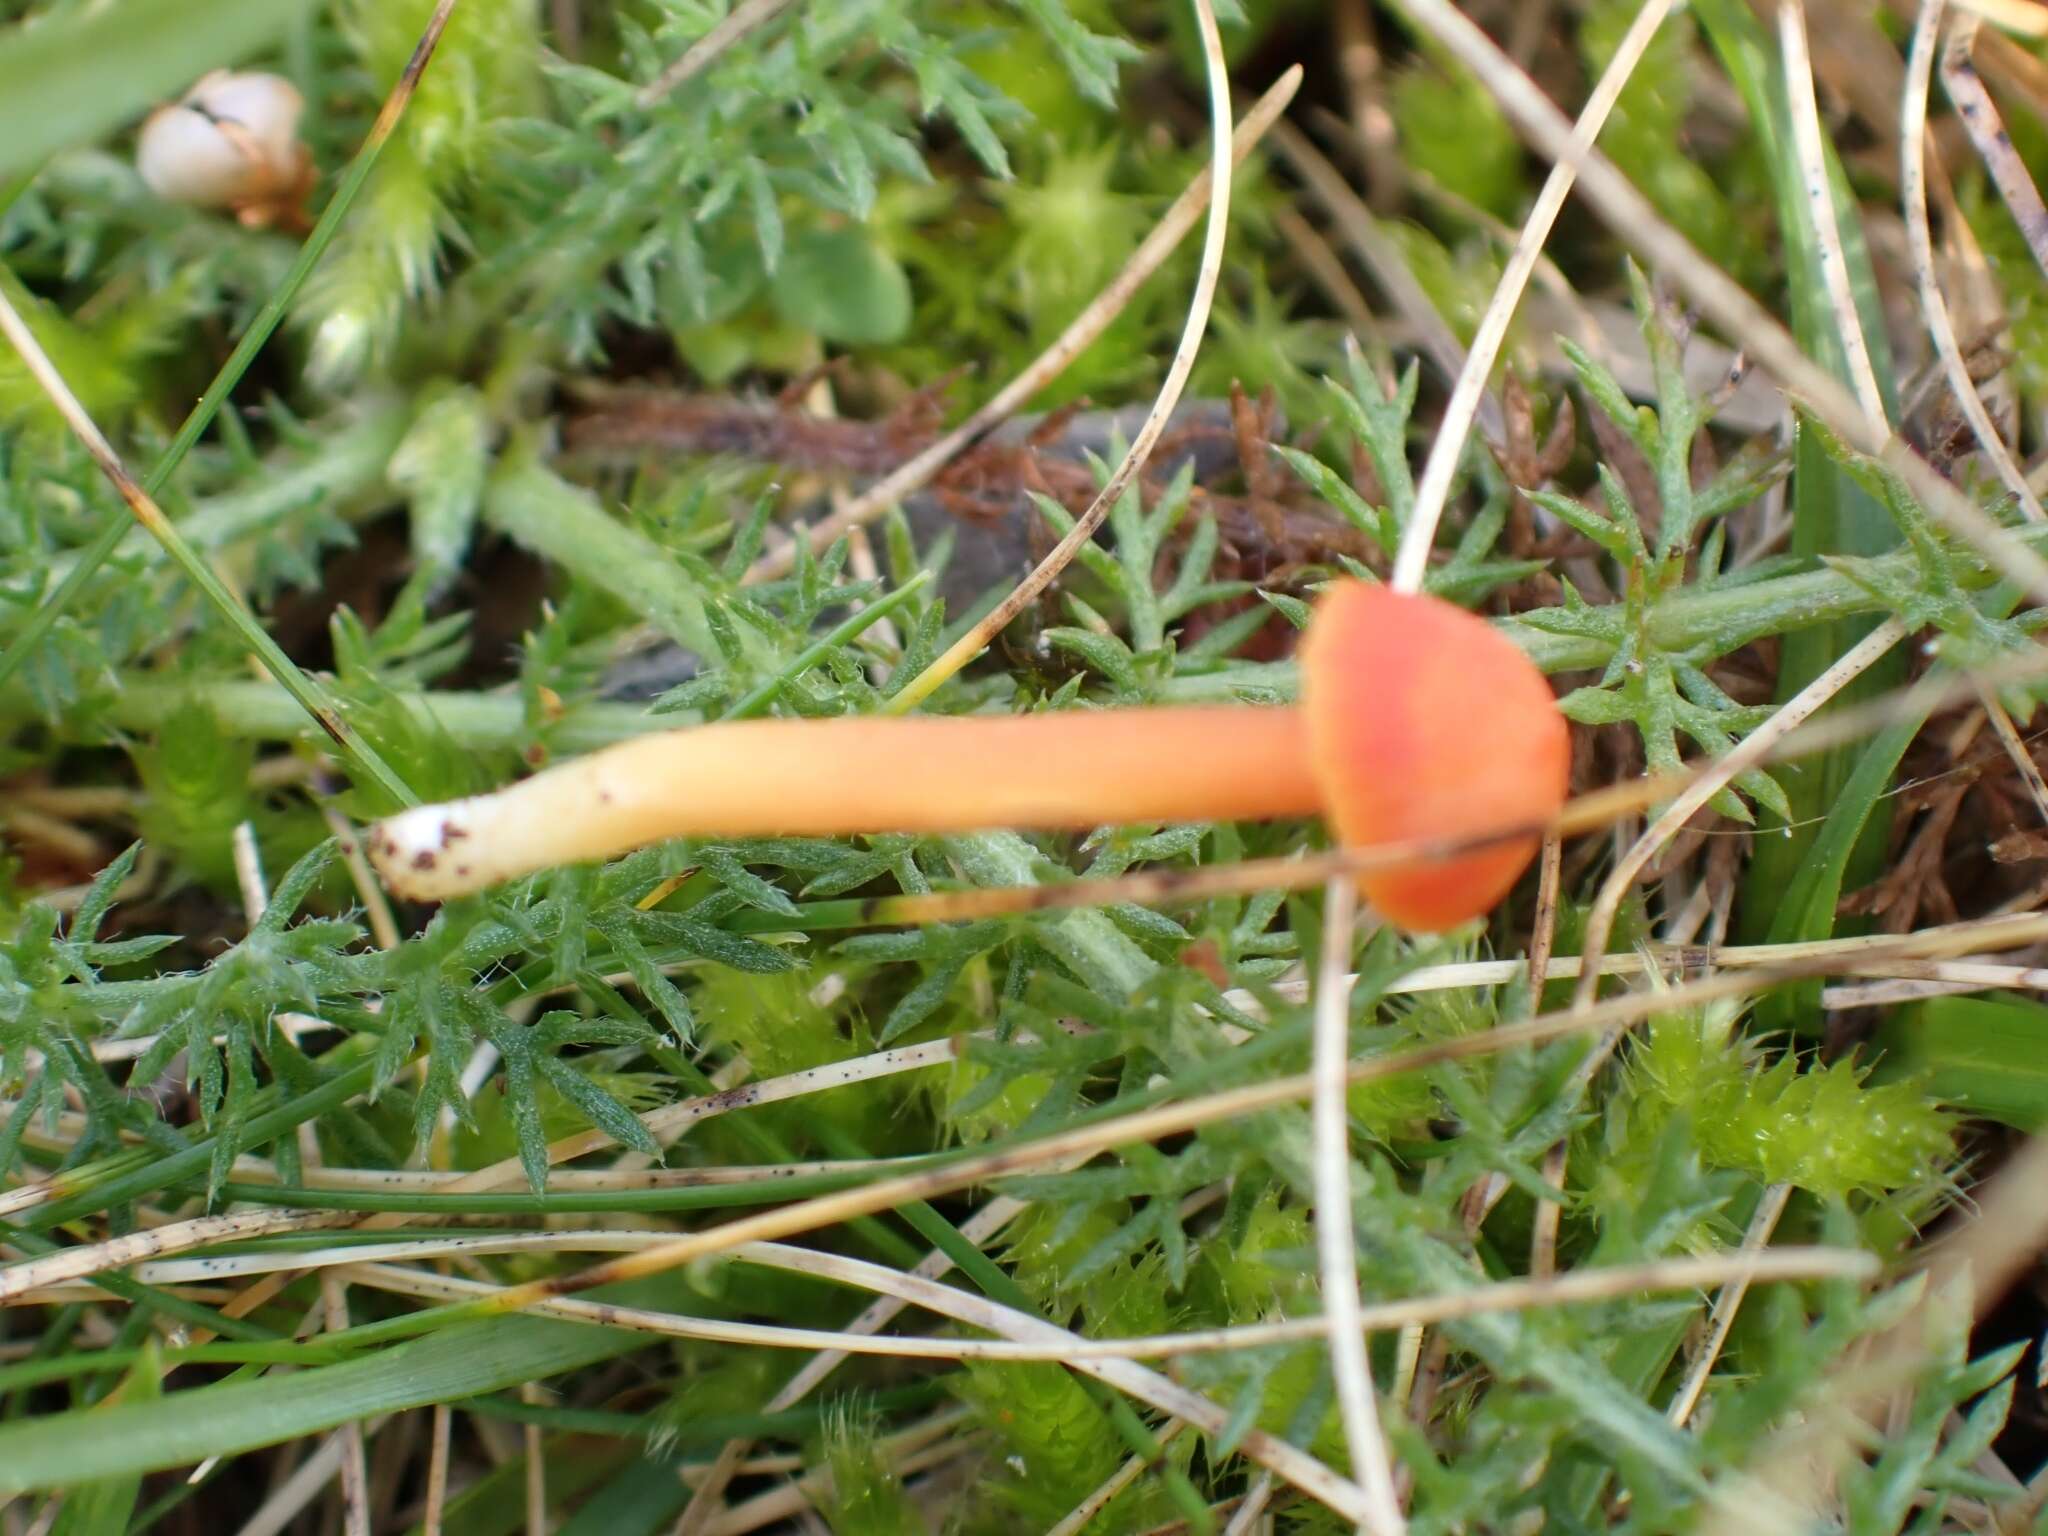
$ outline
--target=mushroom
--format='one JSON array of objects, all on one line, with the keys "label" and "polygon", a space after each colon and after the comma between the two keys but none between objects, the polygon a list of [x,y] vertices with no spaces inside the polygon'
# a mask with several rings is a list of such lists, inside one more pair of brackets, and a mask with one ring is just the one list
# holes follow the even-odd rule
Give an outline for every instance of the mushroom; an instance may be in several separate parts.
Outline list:
[{"label": "mushroom", "polygon": [[1567,794],[1569,735],[1546,679],[1530,660],[1487,621],[1439,599],[1346,580],[1323,595],[1301,647],[1302,703],[1297,707],[1197,706],[962,717],[777,719],[721,723],[641,737],[548,770],[493,794],[407,810],[372,828],[369,855],[400,897],[442,900],[559,863],[609,857],[664,838],[958,832],[997,826],[1053,830],[1121,823],[1323,815],[1345,846],[1520,833],[1437,861],[1361,874],[1360,891],[1387,919],[1412,930],[1439,931],[1485,913],[1507,893],[1538,847],[1532,830],[1556,816]]},{"label": "mushroom", "polygon": [[304,203],[315,178],[310,154],[296,134],[304,100],[292,82],[273,73],[213,71],[197,82],[179,102],[159,108],[145,121],[137,141],[136,160],[139,175],[154,193],[168,201],[234,212],[243,224],[256,228],[305,223]]}]

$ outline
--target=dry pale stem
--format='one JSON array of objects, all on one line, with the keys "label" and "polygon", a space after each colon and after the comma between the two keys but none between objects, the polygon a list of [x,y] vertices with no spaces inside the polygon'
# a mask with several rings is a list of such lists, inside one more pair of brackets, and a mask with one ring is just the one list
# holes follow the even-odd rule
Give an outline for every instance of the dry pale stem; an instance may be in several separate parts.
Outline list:
[{"label": "dry pale stem", "polygon": [[1901,106],[1901,204],[1923,322],[1935,347],[1944,377],[1983,453],[2031,523],[2048,517],[1989,414],[1964,357],[1938,274],[1927,205],[1927,113],[1936,43],[1945,0],[1923,0],[1909,51],[1905,89]]},{"label": "dry pale stem", "polygon": [[1180,399],[1205,334],[1221,270],[1228,227],[1233,166],[1228,68],[1211,0],[1192,0],[1209,92],[1211,138],[1210,195],[1204,244],[1185,322],[1171,362],[1152,407],[1122,459],[1095,498],[1053,550],[1007,596],[916,677],[891,697],[886,708],[890,714],[908,713],[982,652],[1005,627],[1051,586],[1096,531],[1143,468]]},{"label": "dry pale stem", "polygon": [[1620,240],[1682,288],[1703,313],[1729,336],[1739,338],[1750,356],[1850,446],[1878,458],[1901,478],[1932,514],[2006,576],[2039,599],[2048,601],[2048,561],[1995,521],[1905,443],[1870,421],[1853,395],[1804,354],[1787,329],[1732,278],[1704,258],[1606,158],[1593,149],[1581,154],[1572,141],[1571,125],[1542,91],[1448,0],[1400,0],[1404,11],[1483,81],[1509,115],[1544,154],[1576,163],[1583,193]]},{"label": "dry pale stem", "polygon": [[1362,1331],[1357,1252],[1352,1213],[1347,1066],[1351,988],[1347,971],[1356,918],[1356,890],[1352,881],[1337,878],[1326,885],[1323,908],[1324,929],[1313,1021],[1311,1116],[1312,1176],[1319,1275],[1330,1361],[1354,1477],[1362,1483],[1368,1504],[1364,1527],[1375,1536],[1396,1536],[1407,1528],[1395,1491],[1390,1456],[1379,1419],[1377,1399]]},{"label": "dry pale stem", "polygon": [[[1436,530],[1481,399],[1518,304],[1577,176],[1574,161],[1568,157],[1554,164],[1519,235],[1489,305],[1482,316],[1436,432],[1392,571],[1391,586],[1400,591],[1420,591]],[[1581,154],[1592,146],[1623,89],[1676,0],[1645,0],[1595,87],[1572,132]]]}]

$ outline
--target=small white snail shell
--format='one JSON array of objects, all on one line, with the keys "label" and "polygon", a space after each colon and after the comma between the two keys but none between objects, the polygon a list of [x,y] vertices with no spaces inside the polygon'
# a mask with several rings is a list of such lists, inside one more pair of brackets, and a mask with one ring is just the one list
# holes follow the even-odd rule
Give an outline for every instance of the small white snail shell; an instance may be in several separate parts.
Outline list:
[{"label": "small white snail shell", "polygon": [[144,123],[137,145],[136,166],[146,185],[165,200],[202,207],[235,210],[248,222],[269,222],[296,199],[308,180],[309,159],[296,134],[304,99],[290,81],[270,73],[221,71],[205,75],[178,103],[160,108]]}]

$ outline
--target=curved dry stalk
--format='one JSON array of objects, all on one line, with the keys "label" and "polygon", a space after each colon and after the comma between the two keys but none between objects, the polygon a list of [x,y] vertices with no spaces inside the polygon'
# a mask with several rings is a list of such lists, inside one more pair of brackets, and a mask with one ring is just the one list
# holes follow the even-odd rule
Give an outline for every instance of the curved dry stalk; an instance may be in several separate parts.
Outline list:
[{"label": "curved dry stalk", "polygon": [[[1740,744],[1689,785],[1630,848],[1604,882],[1588,915],[1582,954],[1596,960],[1604,954],[1621,901],[1653,857],[1717,793],[1741,773],[1764,762],[1774,747],[1905,637],[1905,624],[1894,617],[1884,622],[1780,708]],[[1586,965],[1581,971],[1573,1006],[1588,1007],[1598,991],[1598,966]]]},{"label": "curved dry stalk", "polygon": [[[734,1322],[558,1298],[533,1305],[536,1313],[704,1341],[866,1356],[1019,1362],[1171,1358],[1324,1342],[1334,1336],[1326,1315],[1197,1330],[1060,1343],[877,1335],[859,1322],[839,1331]],[[1871,1277],[1877,1261],[1858,1250],[1815,1246],[1772,1249],[1747,1246],[1734,1251],[1479,1284],[1468,1289],[1359,1306],[1355,1313],[1356,1336],[1428,1327],[1484,1315],[1610,1300],[1622,1296],[1742,1283]],[[569,1253],[642,1252],[672,1239],[672,1232],[591,1228],[559,1232],[417,1238],[388,1244],[346,1245],[324,1250],[162,1260],[139,1265],[136,1278],[149,1285],[180,1285],[260,1272],[315,1270],[393,1292],[430,1299],[459,1299],[503,1293],[485,1282],[455,1278],[406,1265],[410,1261]],[[754,1243],[729,1255],[744,1263],[769,1253],[782,1268],[801,1267],[817,1256],[810,1250]],[[937,1281],[945,1268],[925,1263],[908,1272],[920,1280]],[[898,1297],[887,1305],[891,1319],[908,1303]]]},{"label": "curved dry stalk", "polygon": [[[697,1485],[671,1536],[704,1536],[721,1504],[724,1492],[752,1445],[747,1439],[728,1440]],[[850,1351],[835,1346],[814,1356],[763,1406],[763,1413],[780,1412],[795,1407],[850,1358]],[[1026,1202],[1001,1195],[989,1202],[958,1227],[962,1239],[978,1248],[988,1245],[1026,1206]],[[842,1330],[856,1336],[876,1335],[893,1321],[909,1303],[896,1297],[878,1297]],[[953,1259],[943,1251],[934,1249],[910,1273],[929,1280],[942,1279],[953,1267]]]},{"label": "curved dry stalk", "polygon": [[252,822],[244,820],[234,827],[231,834],[232,865],[244,909],[245,923],[252,928],[257,924],[268,904],[268,892]]},{"label": "curved dry stalk", "polygon": [[[1562,1138],[1547,1150],[1541,1169],[1541,1180],[1546,1189],[1559,1191],[1560,1199],[1539,1198],[1534,1205],[1529,1248],[1529,1273],[1540,1279],[1550,1279],[1556,1272],[1556,1244],[1562,1219],[1569,1143]],[[1610,1032],[1589,1056],[1601,1059],[1619,1034],[1619,1030]],[[1489,1184],[1484,1197],[1490,1203],[1496,1203],[1506,1188]],[[1590,1073],[1581,1072],[1580,1077],[1590,1077]]]},{"label": "curved dry stalk", "polygon": [[[104,1040],[92,1044],[91,1051],[94,1060],[103,1063],[114,1063],[136,1060],[157,1044],[160,1037],[154,1034],[120,1039]],[[281,1013],[273,1017],[272,1026],[294,1043],[310,1035],[339,1030],[341,1026],[313,1016],[295,1013]],[[212,1037],[214,1045],[225,1045],[227,1037],[223,1034]]]},{"label": "curved dry stalk", "polygon": [[1927,119],[1934,56],[1945,0],[1923,0],[1909,49],[1901,114],[1901,169],[1900,198],[1922,320],[1934,345],[1946,381],[1978,443],[2006,489],[2014,495],[2028,522],[2041,522],[2048,516],[1993,421],[1964,359],[1936,267],[1927,197]]},{"label": "curved dry stalk", "polygon": [[2048,824],[2048,783],[2003,703],[1993,690],[1980,689],[1980,701],[1993,731],[2024,784],[2044,824]]},{"label": "curved dry stalk", "polygon": [[1735,281],[1700,254],[1598,149],[1577,150],[1568,120],[1532,80],[1448,0],[1398,0],[1403,10],[1483,81],[1508,115],[1544,155],[1576,164],[1584,196],[1622,242],[1684,290],[1694,305],[1730,337],[1739,337],[1748,354],[1852,448],[1877,458],[1902,479],[1931,515],[2037,600],[2048,601],[2048,562],[1982,510],[1901,439],[1870,422],[1855,397],[1804,353],[1786,327]]},{"label": "curved dry stalk", "polygon": [[[1833,955],[1830,975],[1881,979],[1887,987],[1900,984],[1900,979],[1936,984],[1943,990],[2048,990],[2048,968],[2011,964],[1958,961],[1895,961],[1870,963],[1859,960],[1857,947],[1872,936],[1779,945],[1728,946],[1682,943],[1646,943],[1631,951],[1603,956],[1598,967],[1601,977],[1671,977],[1683,972],[1778,964],[1795,959],[1820,960]],[[1419,968],[1386,987],[1386,996],[1396,996],[1455,989],[1504,986],[1527,981],[1535,974],[1526,959],[1449,963]],[[1544,974],[1544,980],[1574,979],[1583,973],[1579,955],[1555,957]],[[1224,993],[1225,1003],[1256,1018],[1265,1012],[1258,997],[1245,989]],[[1273,984],[1270,995],[1297,1003],[1306,997],[1306,982],[1284,981]],[[1853,1006],[1846,1000],[1832,1006]]]},{"label": "curved dry stalk", "polygon": [[326,1437],[290,1474],[236,1532],[234,1536],[279,1536],[298,1518],[342,1468],[345,1452],[342,1435],[337,1432]]},{"label": "curved dry stalk", "polygon": [[1379,1420],[1376,1394],[1362,1330],[1357,1248],[1352,1217],[1347,1075],[1350,983],[1347,968],[1356,921],[1356,884],[1340,877],[1327,883],[1323,908],[1323,933],[1312,1034],[1311,1170],[1318,1269],[1330,1363],[1354,1477],[1362,1483],[1368,1504],[1364,1527],[1375,1536],[1398,1536],[1407,1526],[1395,1493],[1390,1455]]},{"label": "curved dry stalk", "polygon": [[1978,27],[1978,17],[1967,13],[1958,17],[1939,61],[1944,86],[1968,134],[2039,267],[2048,274],[2048,211],[1971,59]]},{"label": "curved dry stalk", "polygon": [[1818,111],[1805,22],[1804,0],[1780,0],[1777,13],[1780,46],[1794,146],[1816,235],[1817,259],[1835,316],[1847,367],[1857,398],[1874,432],[1889,432],[1888,418],[1851,288],[1826,157],[1826,147]]},{"label": "curved dry stalk", "polygon": [[1991,22],[1996,26],[2030,38],[2048,37],[2048,7],[2035,0],[1958,0],[1958,7]]},{"label": "curved dry stalk", "polygon": [[[1228,1409],[1131,1360],[1095,1357],[1089,1341],[1047,1321],[951,1287],[859,1260],[760,1243],[740,1255],[750,1262],[790,1269],[892,1296],[1001,1337],[981,1344],[982,1349],[1004,1342],[1045,1348],[1044,1358],[1070,1359],[1074,1369],[1215,1435],[1231,1423]],[[1280,1438],[1253,1428],[1238,1441],[1238,1452],[1268,1467],[1306,1493],[1353,1519],[1363,1518],[1363,1491],[1316,1459]],[[546,1305],[545,1312],[586,1322],[705,1337],[705,1325],[728,1330],[745,1325],[711,1324],[711,1320],[559,1299]],[[423,1295],[472,1296],[481,1291],[492,1299],[510,1295],[481,1283],[375,1266],[349,1272],[366,1283]],[[889,1345],[966,1347],[978,1341],[888,1340]],[[886,1341],[846,1340],[846,1345],[866,1349]],[[779,1330],[785,1334],[810,1333],[814,1330]]]},{"label": "curved dry stalk", "polygon": [[[773,1241],[1078,1158],[1182,1133],[1306,1099],[1312,1079],[1300,1073],[1175,1103],[1163,1104],[992,1152],[949,1156],[937,1166],[749,1215],[670,1240],[638,1254],[573,1273],[509,1287],[476,1308],[478,1316],[516,1311],[540,1301],[659,1273],[756,1242]],[[1350,1064],[1346,1080],[1354,1085],[1635,1022],[1653,1012],[1683,1009],[1826,973],[1833,961],[1807,959],[1719,974],[1653,993],[1634,993],[1499,1028]],[[1948,957],[2048,940],[2048,915],[2033,915],[1869,942],[1865,960]]]},{"label": "curved dry stalk", "polygon": [[[522,1428],[525,1462],[524,1486],[527,1536],[548,1536],[547,1465],[543,1450],[542,1430],[538,1423],[526,1423]],[[519,1387],[520,1402],[537,1406],[543,1399],[535,1383],[527,1382]]]},{"label": "curved dry stalk", "polygon": [[1530,980],[1530,1012],[1540,1010],[1543,988],[1552,975],[1557,922],[1562,898],[1562,838],[1554,832],[1544,836],[1540,852],[1537,895],[1530,943],[1526,959],[1526,973]]},{"label": "curved dry stalk", "polygon": [[1884,978],[1822,988],[1821,1005],[1827,1011],[1891,1005],[1928,997],[1974,993],[1990,990],[2048,992],[2048,968],[2009,964],[1943,961],[1937,962],[1902,963],[1885,968],[1889,974]]},{"label": "curved dry stalk", "polygon": [[1933,668],[1912,684],[1865,703],[1832,712],[1827,719],[1810,722],[1788,737],[1772,755],[1770,762],[1787,761],[1856,742],[1886,727],[1962,704],[1980,703],[1983,690],[1994,690],[2048,676],[2048,648],[2027,647],[1972,668],[1968,676]]},{"label": "curved dry stalk", "polygon": [[0,1268],[0,1304],[35,1289],[95,1275],[154,1257],[232,1240],[345,1225],[354,1219],[348,1212],[266,1209],[196,1218],[95,1243],[65,1249]]},{"label": "curved dry stalk", "polygon": [[428,1472],[422,1527],[425,1536],[441,1536],[446,1499],[452,1436],[452,1411],[448,1402],[434,1404],[432,1412]]},{"label": "curved dry stalk", "polygon": [[[963,1046],[960,1039],[950,1038],[877,1052],[740,1085],[643,1112],[637,1117],[655,1140],[667,1146],[701,1121],[740,1109],[802,1097],[806,1095],[957,1060]],[[451,1194],[484,1192],[524,1179],[523,1164],[515,1157],[457,1176],[435,1186],[440,1192]],[[617,1145],[611,1135],[593,1128],[550,1143],[546,1155],[550,1166]],[[370,1218],[362,1224],[368,1229],[399,1224],[403,1218],[395,1216]]]},{"label": "curved dry stalk", "polygon": [[[1421,591],[1436,531],[1476,413],[1513,316],[1577,175],[1573,159],[1561,159],[1553,166],[1520,233],[1491,300],[1477,328],[1435,436],[1393,566],[1391,583],[1397,591]],[[1679,0],[1645,0],[1573,127],[1574,142],[1582,151],[1590,149],[1657,30]]]},{"label": "curved dry stalk", "polygon": [[[723,1164],[673,1168],[655,1167],[551,1170],[549,1192],[618,1192],[742,1185],[780,1181],[799,1176],[846,1174],[881,1171],[902,1164],[903,1158],[813,1159],[767,1164]],[[400,1169],[324,1167],[304,1169],[303,1188],[324,1190],[448,1192],[454,1183],[469,1176],[467,1172],[421,1168]],[[245,1156],[237,1160],[234,1171],[237,1180],[260,1183],[281,1183],[273,1163]],[[0,1114],[8,1101],[0,1100]]]},{"label": "curved dry stalk", "polygon": [[1270,1502],[1275,1486],[1272,1474],[1262,1471],[1248,1488],[1241,1502],[1223,1531],[1222,1536],[1248,1536]]},{"label": "curved dry stalk", "polygon": [[[1730,1279],[1718,1295],[1710,1320],[1708,1335],[1691,1364],[1681,1389],[1670,1405],[1667,1416],[1673,1425],[1683,1427],[1695,1408],[1734,1323],[1735,1318],[1753,1277],[1745,1273]],[[1782,1183],[1767,1188],[1746,1232],[1741,1251],[1752,1254],[1763,1252],[1790,1199],[1791,1185]]]},{"label": "curved dry stalk", "polygon": [[[1206,172],[1189,185],[1099,295],[1029,365],[958,426],[833,513],[796,535],[818,553],[854,528],[872,522],[903,499],[928,483],[946,464],[1018,410],[1097,340],[1184,239],[1209,204],[1213,176]],[[1230,141],[1229,162],[1240,164],[1286,110],[1301,84],[1302,69],[1291,66],[1248,111]],[[787,548],[761,556],[742,579],[747,585],[780,577],[793,568],[795,540]]]},{"label": "curved dry stalk", "polygon": [[1178,403],[1203,340],[1220,274],[1229,220],[1233,163],[1228,70],[1212,0],[1191,0],[1201,43],[1208,88],[1211,136],[1210,193],[1204,244],[1184,326],[1166,376],[1151,409],[1117,468],[1067,534],[1000,603],[886,702],[884,713],[900,714],[910,712],[983,651],[991,641],[1050,586],[1093,535],[1145,465]]}]

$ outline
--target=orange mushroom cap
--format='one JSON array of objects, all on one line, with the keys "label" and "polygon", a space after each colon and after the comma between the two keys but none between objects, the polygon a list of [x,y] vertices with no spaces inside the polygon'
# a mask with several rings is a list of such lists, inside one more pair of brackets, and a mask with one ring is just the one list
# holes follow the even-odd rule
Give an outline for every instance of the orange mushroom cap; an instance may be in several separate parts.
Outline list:
[{"label": "orange mushroom cap", "polygon": [[[1568,729],[1546,678],[1517,646],[1484,619],[1431,596],[1405,594],[1364,582],[1345,582],[1326,590],[1299,650],[1312,768],[1324,795],[1326,820],[1345,845],[1472,835],[1545,821],[1560,810],[1569,789]],[[1360,891],[1388,920],[1413,930],[1440,931],[1485,913],[1503,898],[1539,848],[1533,836],[1446,860],[1361,876]]]}]

